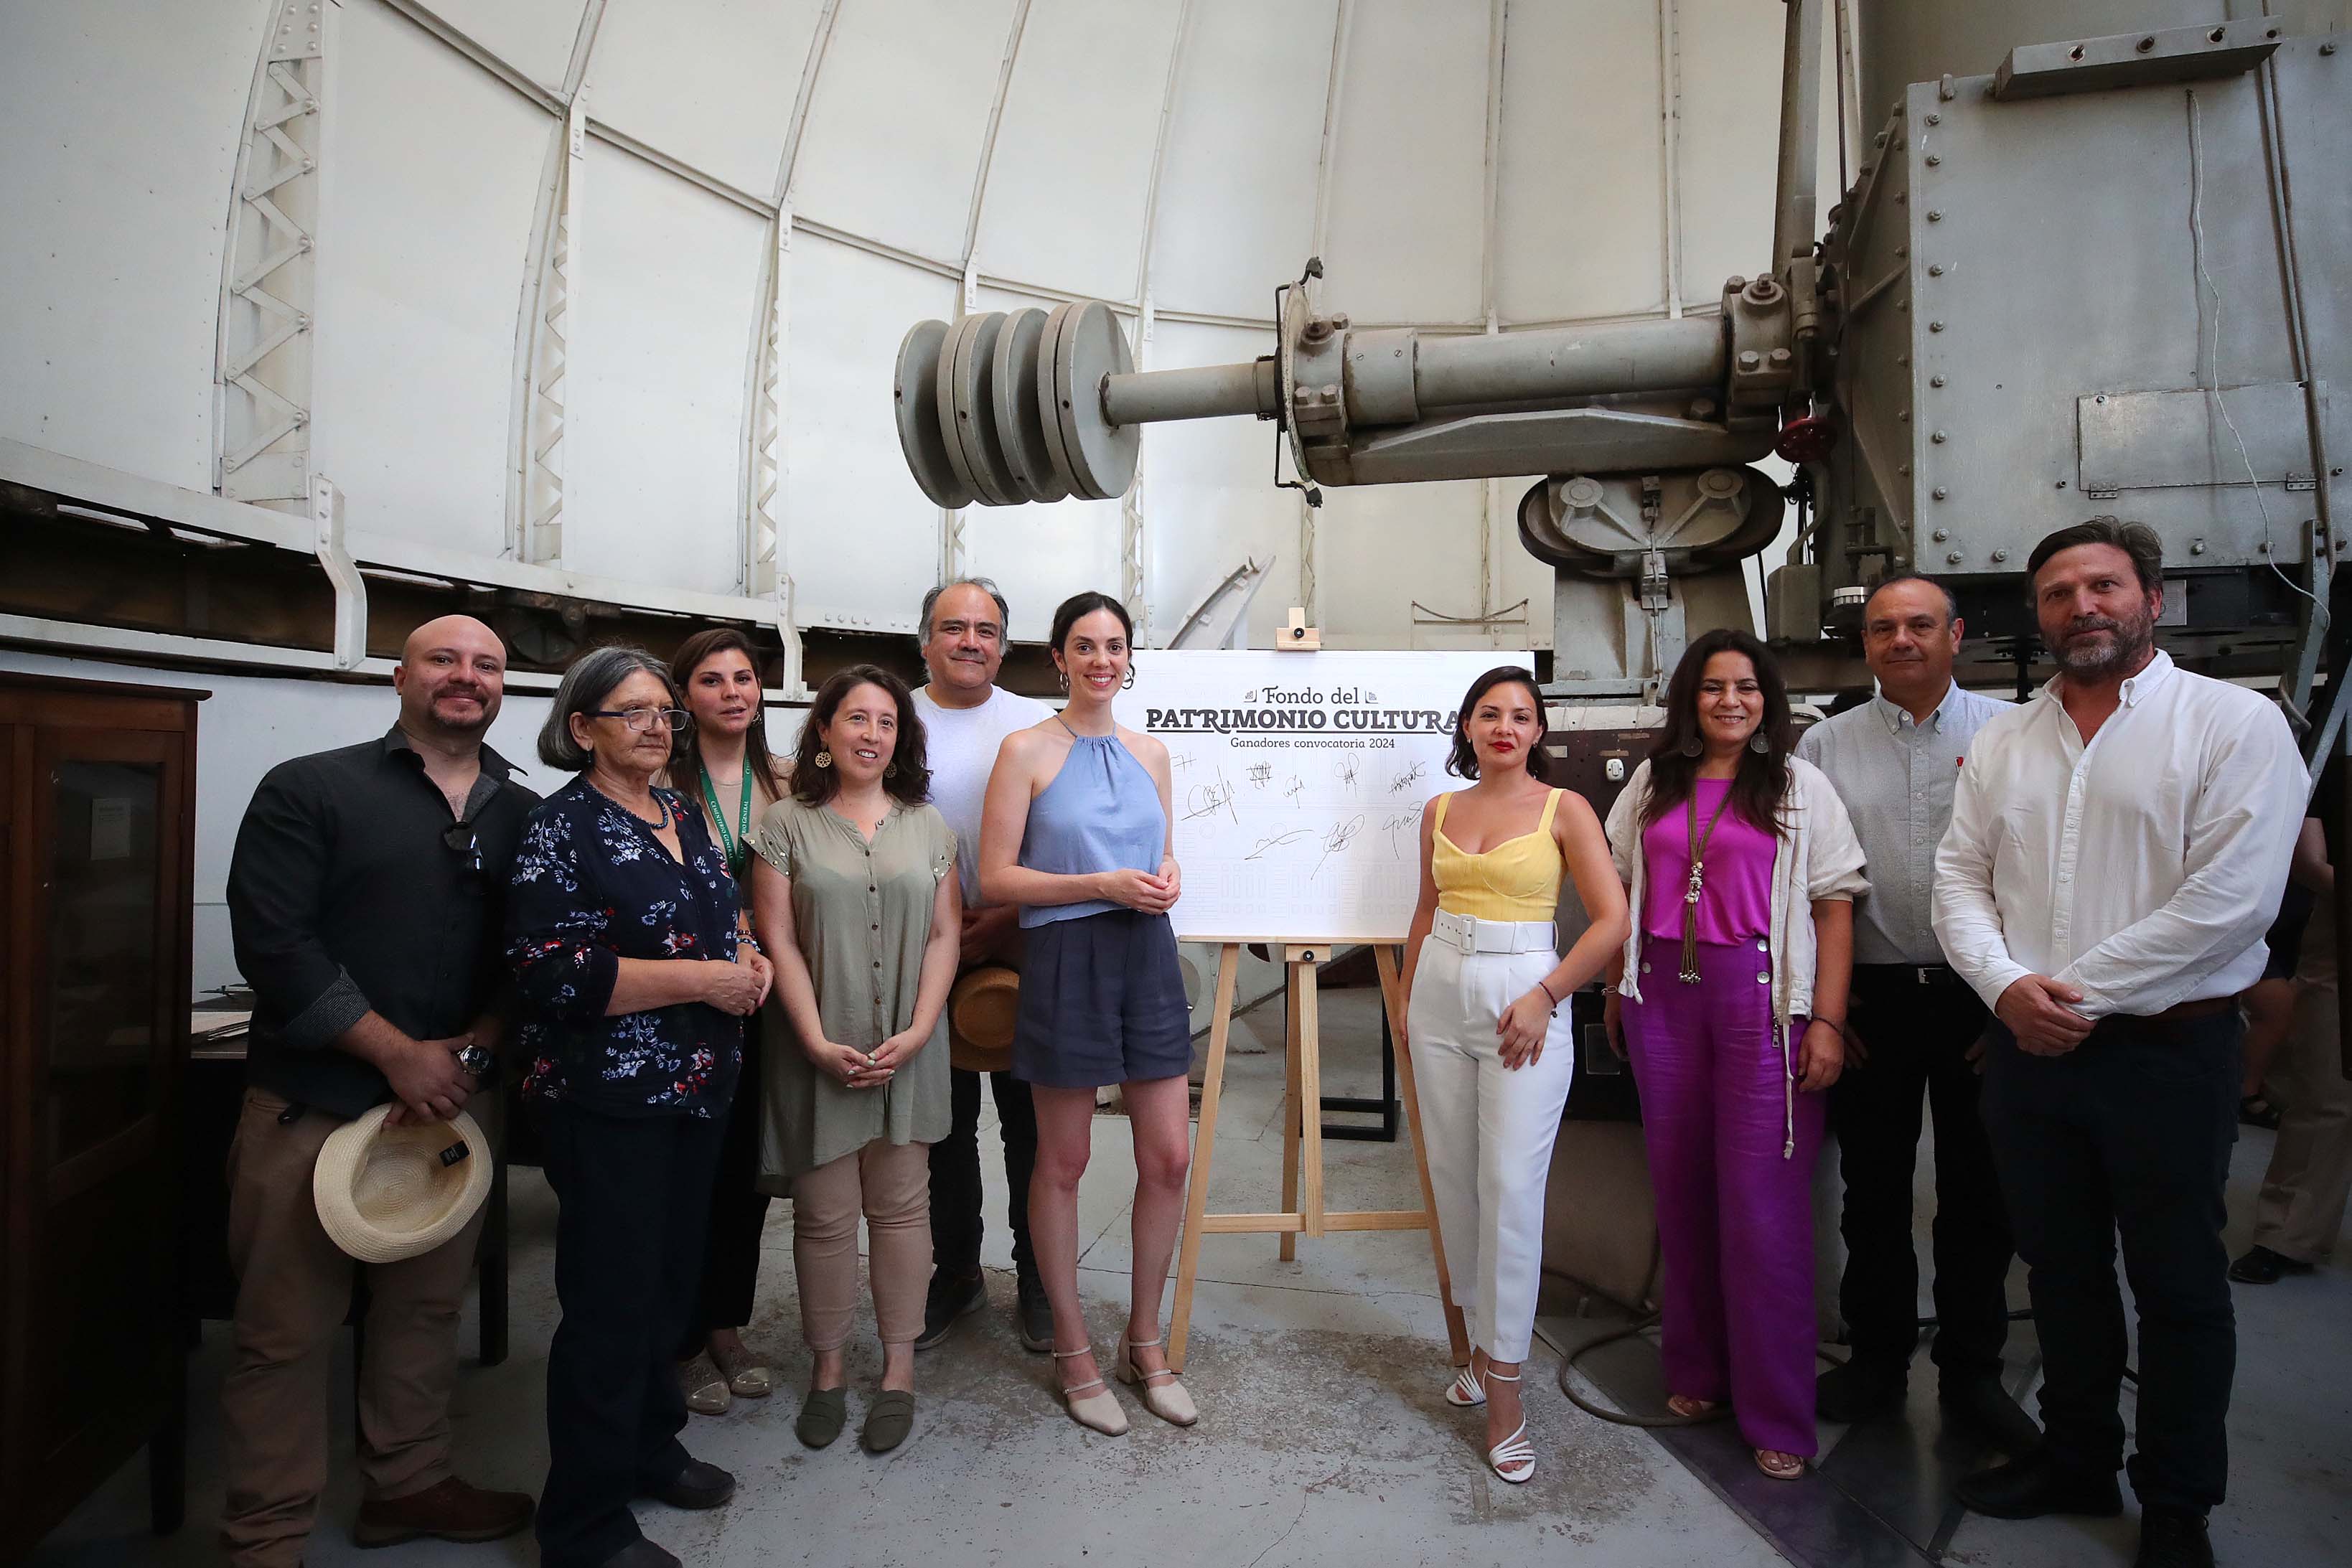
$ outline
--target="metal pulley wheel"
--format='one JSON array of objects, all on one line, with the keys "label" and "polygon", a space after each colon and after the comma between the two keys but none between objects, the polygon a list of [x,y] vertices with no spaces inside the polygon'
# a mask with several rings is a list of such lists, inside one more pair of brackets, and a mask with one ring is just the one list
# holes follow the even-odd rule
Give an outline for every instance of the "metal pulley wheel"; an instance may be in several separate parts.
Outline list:
[{"label": "metal pulley wheel", "polygon": [[991,388],[998,436],[1013,477],[1026,500],[1040,502],[1066,499],[1071,490],[1056,471],[1045,434],[1043,411],[1037,393],[1040,350],[1049,312],[1042,308],[1032,308],[1011,313],[997,336]]},{"label": "metal pulley wheel", "polygon": [[1110,375],[1131,373],[1134,362],[1124,334],[1109,307],[1096,300],[1069,307],[1052,345],[1055,400],[1050,413],[1058,423],[1075,493],[1098,500],[1121,497],[1131,484],[1139,450],[1140,427],[1112,425],[1103,407],[1102,386]]},{"label": "metal pulley wheel", "polygon": [[950,454],[951,463],[961,455],[960,472],[969,475],[972,490],[984,505],[1013,505],[1029,498],[1018,484],[999,432],[996,407],[992,393],[995,348],[1006,318],[1003,312],[992,312],[966,318],[954,328],[941,362],[938,393],[942,416],[952,439]]},{"label": "metal pulley wheel", "polygon": [[947,323],[932,319],[916,323],[902,340],[894,371],[894,413],[903,455],[920,490],[938,506],[953,510],[971,505],[974,492],[950,462],[948,448],[951,438],[941,421],[936,395],[943,352],[950,330]]}]

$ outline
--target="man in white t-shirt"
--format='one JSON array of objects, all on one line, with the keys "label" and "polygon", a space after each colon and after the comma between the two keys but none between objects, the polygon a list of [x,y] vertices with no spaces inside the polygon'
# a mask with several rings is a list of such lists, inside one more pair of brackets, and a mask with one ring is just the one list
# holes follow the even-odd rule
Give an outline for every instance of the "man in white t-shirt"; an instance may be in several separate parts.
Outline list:
[{"label": "man in white t-shirt", "polygon": [[[954,831],[963,905],[960,971],[985,965],[1019,965],[1021,936],[1015,907],[986,905],[980,896],[977,862],[984,792],[1003,737],[1041,722],[1054,711],[1045,703],[1001,689],[994,683],[1003,656],[1009,610],[993,582],[981,578],[954,580],[929,592],[921,608],[922,652],[929,680],[913,696],[925,733],[933,802]],[[982,1074],[958,1067],[952,1071],[952,1121],[950,1134],[930,1148],[931,1218],[934,1265],[918,1351],[943,1341],[958,1319],[985,1303],[981,1267],[982,1188],[977,1134]],[[1030,1087],[1006,1071],[986,1073],[999,1114],[1009,1188],[1008,1213],[1018,1291],[1015,1323],[1024,1346],[1038,1353],[1052,1349],[1053,1321],[1029,1243],[1027,1197],[1037,1138]]]}]

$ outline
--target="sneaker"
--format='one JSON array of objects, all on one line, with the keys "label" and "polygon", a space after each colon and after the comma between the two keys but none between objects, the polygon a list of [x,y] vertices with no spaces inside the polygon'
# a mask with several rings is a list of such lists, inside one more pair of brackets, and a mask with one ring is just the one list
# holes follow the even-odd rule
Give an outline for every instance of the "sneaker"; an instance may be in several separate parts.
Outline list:
[{"label": "sneaker", "polygon": [[958,1319],[977,1310],[985,1303],[985,1288],[982,1274],[977,1270],[958,1277],[935,1270],[927,1295],[923,1329],[913,1348],[919,1351],[930,1349],[945,1339]]},{"label": "sneaker", "polygon": [[1014,1322],[1018,1335],[1026,1351],[1047,1353],[1053,1348],[1054,1324],[1051,1306],[1040,1279],[1032,1271],[1021,1270],[1017,1277],[1017,1293]]}]

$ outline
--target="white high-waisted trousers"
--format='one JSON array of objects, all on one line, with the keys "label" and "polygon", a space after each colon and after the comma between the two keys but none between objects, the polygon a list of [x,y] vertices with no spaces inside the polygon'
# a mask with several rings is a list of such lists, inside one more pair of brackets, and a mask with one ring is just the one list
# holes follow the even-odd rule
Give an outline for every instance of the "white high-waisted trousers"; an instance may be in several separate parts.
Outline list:
[{"label": "white high-waisted trousers", "polygon": [[1466,953],[1435,932],[1423,944],[1408,1004],[1408,1033],[1421,1109],[1422,1129],[1454,1302],[1465,1312],[1475,1345],[1504,1364],[1526,1360],[1536,1310],[1549,1166],[1574,1068],[1570,1010],[1563,998],[1537,1061],[1513,1071],[1502,1065],[1496,1027],[1501,1011],[1557,966],[1552,923],[1478,923],[1473,940],[1518,937],[1529,950]]}]

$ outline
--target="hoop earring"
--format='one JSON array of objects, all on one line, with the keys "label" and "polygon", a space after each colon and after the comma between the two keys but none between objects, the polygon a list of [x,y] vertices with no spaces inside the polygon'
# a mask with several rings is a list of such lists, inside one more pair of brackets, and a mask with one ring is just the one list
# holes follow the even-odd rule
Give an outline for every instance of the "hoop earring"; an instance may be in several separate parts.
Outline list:
[{"label": "hoop earring", "polygon": [[829,749],[821,749],[812,759],[814,766],[820,769],[827,769],[833,766],[833,758]]},{"label": "hoop earring", "polygon": [[1131,664],[1125,674],[1121,684],[1121,690],[1131,690],[1135,685],[1136,677]]},{"label": "hoop earring", "polygon": [[886,766],[883,776],[887,779],[895,778],[899,771],[894,760]]},{"label": "hoop earring", "polygon": [[1070,681],[1066,672],[1057,668],[1056,674],[1060,690],[1066,695],[1071,689]]},{"label": "hoop earring", "polygon": [[1704,744],[1698,736],[1693,735],[1683,741],[1678,748],[1681,755],[1685,758],[1696,759],[1701,757],[1704,751]]},{"label": "hoop earring", "polygon": [[1760,756],[1770,756],[1772,748],[1771,742],[1760,727],[1752,733],[1748,743],[1748,749]]}]

